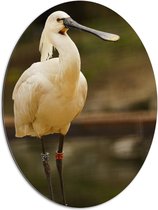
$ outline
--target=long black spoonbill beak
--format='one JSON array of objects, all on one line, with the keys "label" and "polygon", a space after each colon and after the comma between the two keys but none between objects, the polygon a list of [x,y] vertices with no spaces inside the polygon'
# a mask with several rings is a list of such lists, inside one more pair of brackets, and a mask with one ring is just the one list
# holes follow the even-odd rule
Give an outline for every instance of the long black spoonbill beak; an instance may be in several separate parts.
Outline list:
[{"label": "long black spoonbill beak", "polygon": [[101,31],[90,28],[82,25],[73,20],[70,16],[69,18],[65,18],[64,17],[63,22],[66,28],[72,28],[88,32],[89,33],[93,34],[98,37],[104,40],[109,41],[115,41],[119,40],[120,37],[117,35]]}]

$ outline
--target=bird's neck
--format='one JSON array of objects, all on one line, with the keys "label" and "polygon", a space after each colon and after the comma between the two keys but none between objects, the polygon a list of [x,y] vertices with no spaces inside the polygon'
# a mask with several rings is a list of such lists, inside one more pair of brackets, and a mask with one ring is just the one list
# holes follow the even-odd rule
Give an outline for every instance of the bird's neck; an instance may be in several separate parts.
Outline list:
[{"label": "bird's neck", "polygon": [[68,35],[60,35],[60,39],[58,43],[58,46],[55,46],[58,51],[59,55],[59,67],[61,75],[61,77],[63,81],[63,88],[65,85],[65,87],[69,93],[71,93],[76,90],[75,89],[78,84],[78,83],[80,72],[81,65],[80,56],[77,48],[73,41],[72,41]]}]

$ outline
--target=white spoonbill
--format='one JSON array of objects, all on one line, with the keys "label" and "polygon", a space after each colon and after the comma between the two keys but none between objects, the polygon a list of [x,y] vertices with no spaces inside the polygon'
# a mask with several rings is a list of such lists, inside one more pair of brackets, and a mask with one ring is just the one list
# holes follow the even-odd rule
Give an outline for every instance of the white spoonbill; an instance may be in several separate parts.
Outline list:
[{"label": "white spoonbill", "polygon": [[[16,84],[13,92],[14,108],[14,117],[16,133],[16,137],[33,136],[40,137],[42,144],[43,157],[42,155],[43,164],[48,166],[48,156],[45,151],[44,144],[41,137],[49,134],[58,133],[60,134],[58,150],[56,155],[57,163],[57,167],[59,171],[60,178],[63,197],[63,204],[66,204],[63,191],[61,161],[63,157],[63,147],[64,137],[68,131],[72,121],[82,110],[84,106],[87,94],[87,82],[81,71],[81,65],[80,56],[77,47],[67,34],[68,28],[73,28],[85,31],[93,34],[104,40],[113,41],[117,41],[120,36],[108,33],[107,33],[92,29],[81,25],[71,19],[69,15],[62,11],[56,11],[49,16],[46,21],[41,37],[39,49],[41,54],[41,61],[33,64],[23,73]],[[57,50],[60,57],[52,58],[53,48]],[[45,169],[47,175],[50,176],[50,174],[47,174],[47,169]],[[51,186],[50,189],[52,191]]]}]

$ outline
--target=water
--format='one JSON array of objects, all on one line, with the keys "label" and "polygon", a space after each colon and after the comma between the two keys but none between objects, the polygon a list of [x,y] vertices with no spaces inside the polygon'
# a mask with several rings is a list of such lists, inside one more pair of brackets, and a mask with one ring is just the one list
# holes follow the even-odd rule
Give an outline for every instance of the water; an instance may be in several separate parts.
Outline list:
[{"label": "water", "polygon": [[[84,137],[73,137],[67,136],[65,140],[64,151],[64,157],[63,168],[65,189],[66,199],[69,207],[86,207],[100,204],[114,197],[124,189],[134,178],[143,164],[151,143],[151,138],[146,139],[135,135],[129,135],[127,136],[121,136],[117,138],[110,138],[105,136],[97,137],[92,136]],[[31,184],[35,188],[44,196],[49,198],[49,192],[43,168],[40,153],[41,155],[41,145],[39,140],[35,138],[24,138],[22,139],[14,139],[9,142],[10,148],[18,166],[26,178]],[[55,163],[55,153],[58,143],[58,135],[46,137],[44,138],[46,149],[50,154],[50,160],[49,160],[52,171],[52,178],[55,202],[60,203],[62,202],[59,180]]]}]

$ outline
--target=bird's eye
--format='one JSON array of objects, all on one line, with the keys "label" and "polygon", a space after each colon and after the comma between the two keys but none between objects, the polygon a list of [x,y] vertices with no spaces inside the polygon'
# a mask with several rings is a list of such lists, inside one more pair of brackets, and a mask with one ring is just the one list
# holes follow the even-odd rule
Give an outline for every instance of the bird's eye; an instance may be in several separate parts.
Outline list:
[{"label": "bird's eye", "polygon": [[57,18],[57,22],[60,22],[61,19],[59,18]]}]

